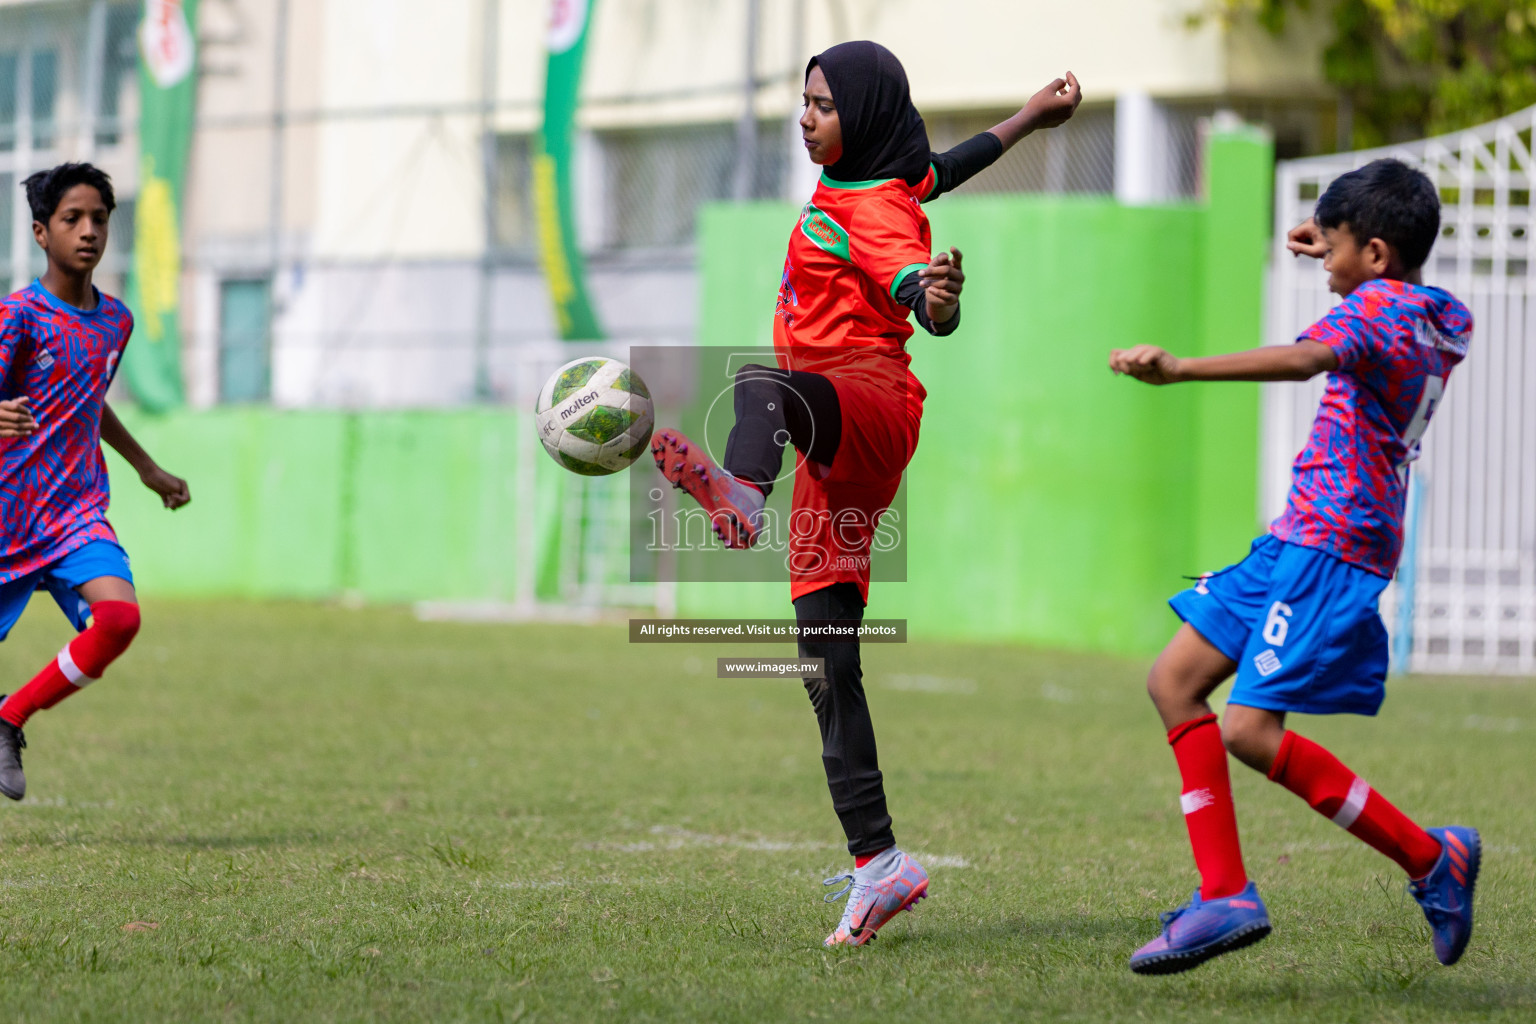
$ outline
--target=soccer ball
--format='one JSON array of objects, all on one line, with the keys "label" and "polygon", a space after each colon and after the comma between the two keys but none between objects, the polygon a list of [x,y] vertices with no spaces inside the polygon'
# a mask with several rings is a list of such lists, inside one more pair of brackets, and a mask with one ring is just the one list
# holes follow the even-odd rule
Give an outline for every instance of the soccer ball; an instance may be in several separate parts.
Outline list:
[{"label": "soccer ball", "polygon": [[653,405],[648,389],[638,375],[622,362],[602,357],[584,357],[561,366],[543,385],[535,406],[537,433],[546,451],[564,468],[586,476],[603,476],[625,469],[645,452],[653,430]]}]

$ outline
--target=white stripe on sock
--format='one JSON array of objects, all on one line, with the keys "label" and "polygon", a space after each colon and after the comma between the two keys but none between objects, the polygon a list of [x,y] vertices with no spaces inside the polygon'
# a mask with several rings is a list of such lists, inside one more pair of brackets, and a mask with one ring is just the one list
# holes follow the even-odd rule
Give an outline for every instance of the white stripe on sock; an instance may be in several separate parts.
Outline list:
[{"label": "white stripe on sock", "polygon": [[72,657],[69,647],[67,646],[60,651],[57,660],[58,666],[68,681],[78,688],[83,688],[96,680],[97,677],[88,676],[77,666]]},{"label": "white stripe on sock", "polygon": [[1357,775],[1353,780],[1344,804],[1332,818],[1333,822],[1346,830],[1352,826],[1363,810],[1371,791],[1371,786]]},{"label": "white stripe on sock", "polygon": [[1215,799],[1208,787],[1182,793],[1180,799],[1181,809],[1184,815],[1189,815],[1214,804]]}]

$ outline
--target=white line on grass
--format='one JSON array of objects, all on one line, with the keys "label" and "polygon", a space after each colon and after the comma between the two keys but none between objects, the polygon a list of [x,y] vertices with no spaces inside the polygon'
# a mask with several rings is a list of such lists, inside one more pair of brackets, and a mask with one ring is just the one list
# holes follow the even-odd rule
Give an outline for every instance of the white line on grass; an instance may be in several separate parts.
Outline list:
[{"label": "white line on grass", "polygon": [[16,805],[19,809],[35,809],[68,807],[78,809],[113,809],[116,805],[115,800],[99,801],[72,801],[61,795],[48,797],[30,797],[23,800]]},{"label": "white line on grass", "polygon": [[495,883],[495,888],[506,889],[523,889],[534,890],[593,887],[598,886],[637,886],[662,884],[655,879],[626,879],[615,876],[603,876],[589,879],[566,879],[544,880],[533,879],[513,880]]},{"label": "white line on grass", "polygon": [[[751,839],[699,832],[668,825],[654,825],[647,831],[658,840],[643,840],[631,842],[600,841],[581,844],[582,849],[627,853],[642,853],[704,847],[724,848],[776,853],[814,851],[843,850],[843,844],[800,841],[775,840],[756,838]],[[961,855],[915,853],[912,855],[927,867],[968,868],[973,865]]]},{"label": "white line on grass", "polygon": [[920,852],[910,852],[913,857],[926,868],[939,868],[962,869],[973,867],[965,857],[957,855],[935,854],[928,854]]},{"label": "white line on grass", "polygon": [[974,679],[964,678],[948,678],[929,675],[915,675],[898,674],[884,677],[882,684],[884,688],[897,691],[970,695],[977,692],[977,684]]},{"label": "white line on grass", "polygon": [[653,841],[644,840],[626,843],[603,841],[582,844],[582,848],[636,853],[660,850],[674,850],[692,847],[723,847],[770,852],[781,852],[834,849],[838,846],[822,843],[780,841],[761,839],[746,839],[691,831],[676,826],[656,825],[649,829],[649,834],[664,838]]},{"label": "white line on grass", "polygon": [[583,606],[464,601],[424,601],[415,604],[413,610],[418,621],[493,624],[546,623],[563,624],[588,624],[601,623],[618,624],[626,622],[631,613],[630,609],[611,609]]},{"label": "white line on grass", "polygon": [[1497,717],[1472,714],[1467,716],[1463,723],[1463,729],[1496,732],[1513,732],[1520,731],[1523,727],[1523,721],[1517,717]]}]

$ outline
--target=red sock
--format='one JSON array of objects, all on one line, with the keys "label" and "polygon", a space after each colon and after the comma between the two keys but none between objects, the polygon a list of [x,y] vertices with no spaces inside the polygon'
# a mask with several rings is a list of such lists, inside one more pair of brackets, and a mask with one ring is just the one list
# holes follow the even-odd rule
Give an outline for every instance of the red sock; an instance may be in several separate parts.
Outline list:
[{"label": "red sock", "polygon": [[31,680],[0,704],[0,718],[19,728],[38,710],[50,708],[99,678],[105,668],[127,648],[139,628],[139,607],[132,602],[102,601],[92,606],[92,623]]},{"label": "red sock", "polygon": [[890,848],[888,847],[874,853],[856,856],[855,861],[856,870],[864,867],[873,860],[884,854]]},{"label": "red sock", "polygon": [[1242,857],[1229,776],[1227,756],[1215,714],[1209,714],[1169,730],[1168,738],[1179,766],[1182,782],[1181,804],[1197,867],[1201,876],[1201,898],[1209,900],[1233,895],[1243,890],[1248,881]]},{"label": "red sock", "polygon": [[1302,798],[1315,810],[1399,864],[1414,880],[1432,871],[1441,854],[1441,845],[1322,746],[1287,730],[1268,777]]}]

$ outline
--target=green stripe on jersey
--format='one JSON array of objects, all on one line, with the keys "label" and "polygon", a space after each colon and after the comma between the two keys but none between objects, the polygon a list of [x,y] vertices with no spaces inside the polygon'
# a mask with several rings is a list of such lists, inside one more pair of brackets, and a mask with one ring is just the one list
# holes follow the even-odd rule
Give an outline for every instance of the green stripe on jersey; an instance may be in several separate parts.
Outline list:
[{"label": "green stripe on jersey", "polygon": [[895,300],[901,283],[908,274],[915,270],[921,270],[927,267],[928,263],[919,262],[908,265],[897,272],[891,283],[889,290],[892,299]]},{"label": "green stripe on jersey", "polygon": [[824,170],[820,178],[820,182],[830,188],[849,190],[864,190],[871,189],[898,179],[878,179],[855,182],[845,182],[831,179]]},{"label": "green stripe on jersey", "polygon": [[849,233],[832,218],[813,204],[808,203],[800,223],[801,232],[813,243],[827,252],[847,262],[851,262],[849,243]]}]

